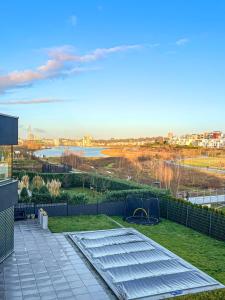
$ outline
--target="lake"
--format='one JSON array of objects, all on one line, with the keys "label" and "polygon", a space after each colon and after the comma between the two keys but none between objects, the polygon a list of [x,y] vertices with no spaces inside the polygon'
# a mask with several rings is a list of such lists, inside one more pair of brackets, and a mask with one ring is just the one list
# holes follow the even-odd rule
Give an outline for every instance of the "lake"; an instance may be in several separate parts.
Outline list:
[{"label": "lake", "polygon": [[95,147],[87,147],[69,146],[57,146],[59,147],[54,147],[47,149],[38,150],[34,152],[34,155],[37,157],[58,157],[62,156],[63,153],[72,154],[74,154],[85,157],[106,157],[108,156],[102,153],[101,152],[101,151],[106,149],[107,148]]}]

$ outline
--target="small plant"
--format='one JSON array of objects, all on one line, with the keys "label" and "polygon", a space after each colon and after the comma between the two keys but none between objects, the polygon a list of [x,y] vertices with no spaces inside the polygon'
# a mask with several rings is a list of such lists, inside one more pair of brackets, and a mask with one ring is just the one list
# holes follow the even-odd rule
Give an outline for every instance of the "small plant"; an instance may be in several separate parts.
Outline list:
[{"label": "small plant", "polygon": [[20,191],[21,190],[25,187],[28,191],[29,187],[29,176],[28,175],[24,175],[21,179],[21,181],[19,181],[19,185],[18,183],[19,186]]},{"label": "small plant", "polygon": [[32,184],[32,188],[35,189],[39,190],[43,185],[45,185],[44,181],[41,176],[37,175],[33,177]]},{"label": "small plant", "polygon": [[60,192],[61,182],[58,180],[53,179],[50,183],[48,180],[47,185],[47,187],[51,195],[52,196],[54,197],[59,196]]},{"label": "small plant", "polygon": [[25,188],[26,187],[28,190],[29,188],[29,176],[28,175],[24,175],[21,180],[23,183]]}]

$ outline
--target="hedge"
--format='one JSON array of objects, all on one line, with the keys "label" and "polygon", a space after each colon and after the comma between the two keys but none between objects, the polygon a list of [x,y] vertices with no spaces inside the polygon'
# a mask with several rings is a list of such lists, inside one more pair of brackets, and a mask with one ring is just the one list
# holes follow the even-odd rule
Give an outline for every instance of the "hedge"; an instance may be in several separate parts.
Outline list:
[{"label": "hedge", "polygon": [[20,180],[24,175],[28,175],[32,182],[33,177],[37,175],[41,176],[45,182],[49,181],[53,179],[57,179],[62,182],[62,188],[75,187],[81,187],[79,186],[88,187],[93,186],[97,191],[108,190],[121,190],[136,189],[143,188],[143,185],[133,182],[116,178],[106,177],[101,175],[90,173],[40,173],[20,171],[13,171],[13,177]]}]

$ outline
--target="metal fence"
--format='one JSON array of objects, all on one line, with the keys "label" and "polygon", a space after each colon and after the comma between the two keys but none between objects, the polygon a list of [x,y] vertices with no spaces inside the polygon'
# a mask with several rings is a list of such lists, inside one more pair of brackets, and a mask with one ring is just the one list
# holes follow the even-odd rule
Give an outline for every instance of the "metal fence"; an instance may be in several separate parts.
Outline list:
[{"label": "metal fence", "polygon": [[111,216],[124,216],[124,201],[110,201],[108,202],[98,202],[91,204],[78,204],[74,205],[66,203],[41,204],[27,203],[19,203],[15,205],[15,212],[24,211],[26,215],[34,214],[37,216],[39,208],[43,208],[47,212],[50,217],[57,216],[67,216],[86,215],[90,215],[105,214]]},{"label": "metal fence", "polygon": [[200,206],[189,205],[185,203],[168,199],[160,199],[160,213],[161,217],[171,220],[193,229],[199,232],[203,233],[220,240],[225,240],[225,216],[214,211],[210,209],[205,209]]}]

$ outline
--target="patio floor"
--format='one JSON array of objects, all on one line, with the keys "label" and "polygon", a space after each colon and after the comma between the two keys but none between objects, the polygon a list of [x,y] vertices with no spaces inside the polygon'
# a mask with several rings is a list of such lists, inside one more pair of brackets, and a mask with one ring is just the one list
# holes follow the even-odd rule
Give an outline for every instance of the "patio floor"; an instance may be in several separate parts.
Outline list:
[{"label": "patio floor", "polygon": [[47,230],[41,229],[37,221],[31,220],[21,221],[15,223],[15,252],[0,265],[0,299],[9,300],[26,299],[30,300],[37,299],[45,300],[58,299],[92,300],[95,299],[101,300],[116,299],[106,285],[82,255],[77,248],[72,245],[63,234],[54,234]]}]

